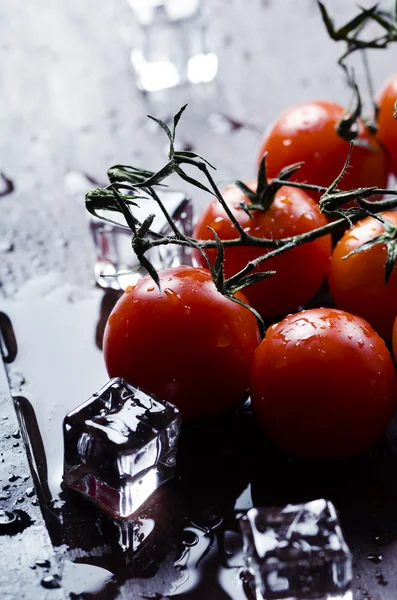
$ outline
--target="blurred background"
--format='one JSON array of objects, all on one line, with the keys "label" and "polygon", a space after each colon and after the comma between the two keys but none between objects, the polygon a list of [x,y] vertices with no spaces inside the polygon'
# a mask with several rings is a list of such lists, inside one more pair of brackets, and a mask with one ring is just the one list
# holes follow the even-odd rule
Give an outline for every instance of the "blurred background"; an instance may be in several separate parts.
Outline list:
[{"label": "blurred background", "polygon": [[[197,151],[217,166],[216,181],[253,178],[260,136],[267,124],[286,106],[308,99],[328,99],[347,104],[352,95],[336,62],[344,46],[331,41],[326,32],[315,0],[114,0],[103,2],[92,0],[37,0],[28,3],[23,0],[2,0],[0,7],[0,171],[6,176],[0,182],[0,193],[14,186],[14,192],[0,196],[0,282],[7,297],[25,280],[52,270],[60,271],[67,281],[76,282],[91,277],[94,252],[84,208],[84,192],[106,181],[106,169],[114,163],[131,164],[155,170],[166,161],[167,142],[162,130],[145,117],[150,113],[168,121],[182,104],[189,103],[177,136],[179,148]],[[395,69],[397,54],[395,49],[369,53],[376,88]],[[340,25],[357,11],[355,0],[333,0],[325,3]],[[354,63],[358,82],[364,82],[363,66],[359,58]],[[205,194],[193,192],[197,209],[206,201]]]}]

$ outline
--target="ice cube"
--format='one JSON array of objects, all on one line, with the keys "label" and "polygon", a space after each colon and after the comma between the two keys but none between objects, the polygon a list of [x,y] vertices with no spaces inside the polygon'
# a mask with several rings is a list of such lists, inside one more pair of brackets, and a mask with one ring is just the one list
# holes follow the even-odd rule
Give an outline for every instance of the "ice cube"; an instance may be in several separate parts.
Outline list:
[{"label": "ice cube", "polygon": [[[146,272],[142,270],[135,274],[122,274],[136,268],[138,264],[136,256],[131,246],[131,231],[126,225],[122,216],[115,213],[108,215],[104,210],[103,215],[120,221],[120,225],[114,225],[90,216],[90,227],[96,250],[96,263],[94,269],[97,284],[104,288],[125,289],[129,285],[133,285]],[[191,236],[193,229],[193,209],[192,202],[182,192],[165,191],[158,191],[158,195],[179,230],[186,235]],[[163,246],[158,246],[147,251],[145,255],[157,270],[175,266],[192,264],[192,250],[187,247],[170,244]],[[133,214],[141,223],[150,214],[156,214],[151,230],[164,236],[173,235],[172,230],[156,202],[148,197],[137,201],[139,207],[132,207]]]},{"label": "ice cube", "polygon": [[114,378],[88,400],[66,416],[64,420],[64,480],[66,485],[88,497],[115,516],[125,518],[134,513],[149,497],[157,488],[172,477],[176,461],[177,443],[181,421],[178,410],[174,406],[151,395],[129,384],[121,378]]},{"label": "ice cube", "polygon": [[335,509],[332,503],[321,498],[305,504],[290,505],[280,508],[252,508],[240,520],[244,543],[245,566],[252,575],[257,598],[262,600],[301,599],[340,599],[349,597],[349,592],[352,576],[352,562],[351,555],[343,537]]}]

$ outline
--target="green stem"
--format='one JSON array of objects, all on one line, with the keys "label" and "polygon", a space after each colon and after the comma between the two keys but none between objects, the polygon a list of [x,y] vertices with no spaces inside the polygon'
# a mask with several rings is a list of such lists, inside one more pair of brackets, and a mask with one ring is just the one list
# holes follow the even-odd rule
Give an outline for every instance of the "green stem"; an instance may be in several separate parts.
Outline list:
[{"label": "green stem", "polygon": [[196,166],[200,171],[204,173],[214,193],[221,205],[225,211],[228,217],[236,228],[240,235],[242,239],[247,239],[248,236],[224,199],[210,173],[207,166],[204,162],[191,160],[192,159],[185,158],[182,162]]},{"label": "green stem", "polygon": [[152,188],[142,188],[149,194],[150,194],[157,203],[165,218],[170,227],[174,233],[177,238],[183,239],[184,237],[176,225],[171,216],[168,212],[155,190],[151,187]]}]

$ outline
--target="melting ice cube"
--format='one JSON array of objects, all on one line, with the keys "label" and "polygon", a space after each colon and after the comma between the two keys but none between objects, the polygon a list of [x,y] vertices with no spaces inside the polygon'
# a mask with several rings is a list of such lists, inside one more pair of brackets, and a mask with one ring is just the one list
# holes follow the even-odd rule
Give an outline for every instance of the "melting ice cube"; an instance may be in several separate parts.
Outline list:
[{"label": "melting ice cube", "polygon": [[[124,289],[129,285],[133,285],[146,272],[142,270],[134,274],[122,274],[135,269],[139,265],[131,244],[131,231],[126,225],[124,219],[115,212],[110,215],[103,211],[103,216],[107,216],[113,220],[120,218],[120,224],[111,224],[94,217],[90,217],[90,227],[96,250],[95,276],[98,284],[103,288]],[[183,193],[160,190],[157,194],[178,228],[184,235],[191,236],[193,229],[193,211],[192,202]],[[165,246],[158,246],[146,252],[145,255],[157,270],[175,266],[192,264],[192,252],[188,247],[169,244]],[[132,211],[135,217],[141,222],[152,213],[156,215],[150,230],[163,236],[173,235],[172,230],[156,202],[148,197],[137,201],[139,207],[132,207]]]},{"label": "melting ice cube", "polygon": [[244,541],[245,564],[248,571],[252,574],[257,598],[266,600],[297,599],[337,599],[348,598],[352,575],[351,555],[343,537],[334,506],[331,502],[321,499],[304,504],[298,505],[288,505],[282,508],[252,508],[240,520]]},{"label": "melting ice cube", "polygon": [[66,485],[90,498],[117,517],[127,517],[134,513],[149,497],[157,488],[172,477],[176,461],[177,443],[181,421],[178,410],[171,404],[160,400],[129,384],[121,378],[115,378],[110,381],[87,401],[71,412],[64,418],[64,480]]}]

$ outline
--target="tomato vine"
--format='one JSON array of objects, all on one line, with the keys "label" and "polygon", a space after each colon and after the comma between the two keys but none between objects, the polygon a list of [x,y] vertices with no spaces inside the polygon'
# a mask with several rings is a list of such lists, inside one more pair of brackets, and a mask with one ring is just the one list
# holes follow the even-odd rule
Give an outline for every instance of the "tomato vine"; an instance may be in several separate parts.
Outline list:
[{"label": "tomato vine", "polygon": [[[206,159],[193,152],[178,152],[174,147],[176,126],[186,106],[175,115],[172,131],[164,122],[157,120],[166,133],[170,141],[169,160],[166,165],[156,172],[124,165],[117,165],[109,169],[108,174],[110,184],[105,188],[94,189],[86,194],[86,209],[96,217],[115,223],[111,218],[102,216],[101,211],[118,212],[123,215],[132,233],[132,247],[142,264],[158,285],[157,272],[144,255],[146,251],[156,246],[169,244],[190,246],[202,252],[209,248],[217,248],[219,252],[222,247],[253,246],[262,247],[270,250],[247,265],[244,269],[222,284],[223,286],[243,284],[249,286],[252,282],[243,279],[259,264],[298,245],[303,244],[338,230],[367,216],[382,211],[397,207],[397,190],[390,190],[371,187],[343,190],[339,186],[348,167],[355,144],[351,142],[345,164],[341,172],[334,182],[328,187],[305,183],[289,181],[289,177],[300,167],[296,164],[286,168],[269,183],[262,184],[260,193],[263,198],[276,191],[277,187],[283,185],[321,193],[319,205],[321,212],[337,219],[324,226],[300,235],[280,239],[258,238],[245,232],[226,203],[211,174],[209,168],[214,168]],[[157,193],[155,187],[161,185],[171,174],[176,174],[192,185],[216,196],[236,229],[236,238],[229,240],[197,240],[182,233],[173,222]],[[136,206],[138,201],[144,201],[148,196],[155,200],[172,228],[173,235],[162,236],[150,230],[155,214],[149,215],[142,223],[134,216],[131,207]],[[182,165],[189,165],[198,169],[206,178],[206,184],[190,176],[182,169]],[[368,201],[372,196],[386,194],[395,197],[376,201]],[[342,208],[353,201],[357,206]],[[260,208],[257,204],[253,203],[251,210]],[[237,182],[241,189],[246,189],[243,183]],[[219,274],[213,272],[215,282]]]},{"label": "tomato vine", "polygon": [[[349,166],[354,146],[363,142],[357,139],[357,122],[361,113],[361,97],[353,76],[348,70],[344,60],[353,53],[371,48],[384,48],[397,40],[397,5],[395,13],[387,13],[376,5],[368,9],[361,8],[359,14],[337,30],[322,1],[317,1],[328,33],[333,40],[346,42],[346,49],[338,62],[344,69],[356,98],[354,110],[344,114],[337,128],[338,134],[349,142],[349,149],[344,166],[335,180],[327,187],[302,182],[290,181],[290,177],[298,171],[302,163],[296,163],[284,168],[269,182],[266,176],[266,155],[259,166],[257,187],[255,193],[241,181],[234,182],[248,198],[248,203],[240,206],[250,215],[255,210],[268,210],[278,189],[283,186],[289,186],[320,194],[319,207],[323,214],[334,219],[326,225],[302,234],[276,239],[254,236],[245,231],[219,190],[212,175],[213,165],[197,153],[189,151],[180,151],[175,148],[176,129],[187,105],[183,106],[174,117],[171,127],[156,117],[150,116],[163,130],[169,141],[168,162],[158,172],[127,165],[115,165],[108,170],[109,186],[89,191],[86,197],[86,207],[91,214],[111,223],[117,223],[110,217],[113,212],[122,214],[132,234],[131,245],[140,263],[160,288],[160,280],[156,270],[145,255],[148,250],[157,246],[170,244],[190,247],[201,253],[205,260],[218,291],[235,301],[234,293],[275,273],[271,271],[251,272],[260,264],[293,248],[334,232],[367,216],[397,207],[397,190],[382,189],[375,186],[346,190],[342,188],[344,176]],[[181,232],[167,211],[157,191],[171,175],[176,175],[189,184],[215,196],[236,229],[235,239],[220,240],[216,232],[212,230],[214,240],[198,240]],[[250,246],[264,248],[264,254],[248,262],[246,266],[226,280],[223,267],[224,247]],[[149,197],[155,201],[170,226],[172,235],[161,235],[151,230],[155,215],[151,214],[141,223],[134,215],[132,208]],[[383,222],[388,243],[389,255],[386,266],[387,279],[397,259],[394,240],[395,233],[392,225]],[[368,23],[375,23],[382,28],[382,35],[369,40],[360,36]],[[212,266],[205,251],[216,248],[217,258]],[[185,166],[196,168],[201,177],[197,179],[186,172]],[[390,195],[390,199],[369,200],[376,195]],[[259,315],[247,305],[256,315],[259,321]],[[109,213],[106,217],[101,211]]]}]

